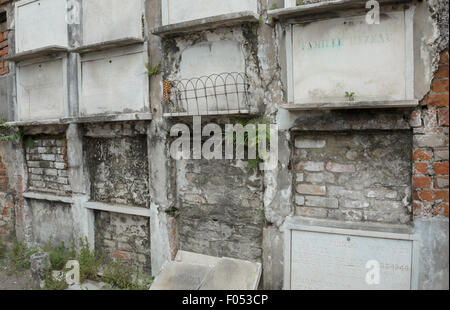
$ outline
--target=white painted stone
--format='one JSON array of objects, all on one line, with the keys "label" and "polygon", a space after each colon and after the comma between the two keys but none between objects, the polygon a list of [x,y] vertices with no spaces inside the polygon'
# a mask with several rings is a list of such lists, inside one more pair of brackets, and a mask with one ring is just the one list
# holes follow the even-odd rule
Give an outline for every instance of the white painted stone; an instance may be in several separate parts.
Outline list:
[{"label": "white painted stone", "polygon": [[80,72],[80,112],[81,116],[97,115],[102,114],[117,113],[145,112],[148,106],[148,77],[146,73],[145,65],[147,57],[141,49],[134,47],[129,47],[119,50],[89,54],[82,56]]},{"label": "white painted stone", "polygon": [[67,113],[65,83],[66,63],[65,59],[52,60],[54,61],[24,64],[17,67],[17,98],[19,109],[19,121],[53,119],[64,117]]},{"label": "white painted stone", "polygon": [[326,143],[326,141],[324,140],[306,139],[302,138],[296,138],[295,143],[295,147],[298,148],[321,148],[325,147]]},{"label": "white painted stone", "polygon": [[330,198],[311,196],[307,196],[306,199],[305,205],[311,207],[317,207],[330,208],[334,209],[338,208],[338,200],[334,198]]},{"label": "white painted stone", "polygon": [[16,34],[16,51],[17,53],[50,46],[57,46],[68,47],[67,23],[65,19],[66,13],[66,2],[59,0],[33,0],[35,1],[24,0],[16,3],[16,22],[15,26]]},{"label": "white painted stone", "polygon": [[142,0],[110,0],[106,1],[90,0],[83,0],[83,44],[88,45],[102,42],[127,38],[142,38],[143,28],[142,18],[144,11]]},{"label": "white painted stone", "polygon": [[[226,97],[222,95],[225,91],[224,84],[228,84],[227,92],[236,92],[236,88],[235,83],[230,75],[225,82],[226,75],[221,78],[217,78],[213,76],[208,80],[205,78],[214,74],[231,73],[245,73],[245,61],[243,51],[240,43],[236,41],[214,41],[208,42],[200,43],[186,49],[182,53],[178,78],[180,80],[185,80],[195,78],[202,78],[202,80],[208,88],[207,93],[210,96],[208,108],[205,99],[198,99],[198,106],[196,100],[182,100],[182,108],[186,111],[199,111],[201,115],[209,111],[221,111],[236,110],[245,108],[245,97],[243,93],[244,87],[243,85],[238,86],[239,95],[231,94]],[[195,98],[195,89],[199,96],[204,96],[204,88],[202,83],[197,83],[195,79],[192,84],[190,84],[186,87],[187,93],[189,98]],[[216,86],[215,90],[218,95],[216,103],[214,95],[213,81]],[[237,81],[242,84],[242,80]]]},{"label": "white painted stone", "polygon": [[296,205],[303,206],[305,203],[305,197],[303,196],[296,195],[295,197],[295,201]]},{"label": "white painted stone", "polygon": [[257,0],[229,0],[225,1],[219,0],[162,0],[162,5],[163,25],[178,23],[193,20],[220,15],[245,11],[250,11],[256,14],[258,13],[258,4]]},{"label": "white painted stone", "polygon": [[[380,238],[333,233],[292,230],[292,245],[290,258],[292,262],[290,266],[290,288],[295,290],[304,289],[318,289],[322,290],[331,289],[345,290],[350,289],[362,290],[381,289],[410,289],[412,278],[412,240],[399,240],[388,238]],[[369,261],[377,261],[380,265],[380,283],[373,285],[366,284],[366,275],[371,270],[365,267]]]},{"label": "white painted stone", "polygon": [[356,209],[360,209],[367,208],[371,205],[367,202],[363,201],[359,201],[345,200],[344,203],[344,208]]},{"label": "white painted stone", "polygon": [[322,162],[317,162],[308,161],[304,162],[300,162],[298,165],[301,169],[302,170],[313,172],[319,172],[324,170],[325,168],[325,164]]},{"label": "white painted stone", "polygon": [[405,19],[404,12],[390,12],[383,15],[380,25],[370,25],[366,23],[365,16],[347,17],[294,25],[293,30],[292,62],[293,66],[293,100],[295,104],[333,102],[346,101],[345,92],[354,92],[355,99],[359,101],[390,100],[400,100],[407,99],[406,79],[405,34]]},{"label": "white painted stone", "polygon": [[302,173],[297,173],[296,176],[296,182],[303,182],[304,180],[304,174]]}]

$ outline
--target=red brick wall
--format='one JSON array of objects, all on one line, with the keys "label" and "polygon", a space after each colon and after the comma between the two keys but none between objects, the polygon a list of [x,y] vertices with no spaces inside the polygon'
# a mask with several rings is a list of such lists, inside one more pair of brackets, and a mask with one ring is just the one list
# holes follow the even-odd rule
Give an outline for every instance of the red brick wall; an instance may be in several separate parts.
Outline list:
[{"label": "red brick wall", "polygon": [[449,54],[448,49],[441,53],[439,67],[433,78],[431,90],[421,103],[421,106],[412,113],[411,124],[414,129],[413,182],[413,209],[415,217],[442,216],[449,217],[449,100]]},{"label": "red brick wall", "polygon": [[0,192],[6,192],[8,188],[8,183],[9,181],[7,171],[5,165],[4,165],[2,157],[0,155]]},{"label": "red brick wall", "polygon": [[[6,21],[4,21],[0,26],[0,58],[2,58],[8,55],[9,51],[8,46],[8,33],[6,25]],[[3,60],[0,60],[0,75],[8,74],[9,70],[7,61]],[[0,5],[5,3],[9,1],[1,0],[0,1]]]},{"label": "red brick wall", "polygon": [[[0,58],[2,58],[8,55],[9,50],[8,49],[8,31],[3,31],[5,32],[0,32]],[[9,73],[8,62],[4,60],[0,60],[0,75],[3,75]]]}]

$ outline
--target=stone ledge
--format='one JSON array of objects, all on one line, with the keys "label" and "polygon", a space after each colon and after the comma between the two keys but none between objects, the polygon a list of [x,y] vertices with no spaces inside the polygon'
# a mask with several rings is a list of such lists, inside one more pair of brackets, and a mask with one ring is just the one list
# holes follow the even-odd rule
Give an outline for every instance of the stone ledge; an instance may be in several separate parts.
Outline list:
[{"label": "stone ledge", "polygon": [[196,113],[192,112],[192,113],[188,112],[184,112],[164,113],[163,116],[166,117],[180,117],[201,116],[209,116],[230,115],[238,115],[249,114],[249,110],[226,110],[222,111],[213,111],[203,114]]},{"label": "stone ledge", "polygon": [[242,12],[225,14],[211,17],[204,18],[183,22],[161,26],[152,29],[152,34],[157,35],[162,37],[167,36],[174,36],[185,33],[199,31],[204,30],[208,30],[223,27],[238,25],[247,22],[259,22],[259,16],[253,12],[249,11],[244,11]]},{"label": "stone ledge", "polygon": [[150,209],[145,208],[126,205],[112,204],[108,203],[96,202],[90,201],[85,204],[85,208],[93,210],[103,211],[124,214],[129,215],[133,215],[145,217],[151,217],[151,213]]},{"label": "stone ledge", "polygon": [[110,122],[130,121],[145,120],[152,120],[152,113],[128,113],[126,114],[107,114],[103,115],[85,116],[69,118],[65,118],[61,120],[62,122],[73,123],[87,123]]},{"label": "stone ledge", "polygon": [[67,51],[69,50],[65,47],[59,46],[48,46],[43,48],[35,49],[15,54],[4,58],[6,60],[14,62],[18,62],[26,60],[39,58],[41,57],[52,56],[56,54],[65,53],[69,52]]},{"label": "stone ledge", "polygon": [[355,102],[347,101],[338,102],[322,103],[313,103],[291,104],[285,104],[280,107],[284,109],[290,111],[320,110],[357,109],[365,109],[388,108],[404,108],[415,107],[419,105],[419,100],[395,100],[391,101],[385,100],[380,101],[353,101]]},{"label": "stone ledge", "polygon": [[[278,19],[282,19],[306,16],[314,15],[322,13],[328,13],[337,11],[341,11],[355,9],[364,9],[367,1],[363,0],[331,0],[333,1],[320,2],[292,7],[273,10],[268,10],[268,17]],[[381,5],[398,4],[409,2],[413,0],[377,0]]]},{"label": "stone ledge", "polygon": [[66,124],[60,120],[62,119],[48,119],[46,120],[33,120],[17,121],[7,122],[6,124],[10,125],[11,126],[15,126],[19,127],[24,126],[32,126],[47,125],[51,125]]},{"label": "stone ledge", "polygon": [[303,230],[307,231],[328,233],[345,234],[357,236],[374,237],[395,239],[404,240],[416,240],[413,231],[413,227],[409,225],[362,222],[363,223],[353,222],[348,222],[326,219],[315,219],[298,216],[292,216],[287,218],[282,228],[284,231],[291,230]]},{"label": "stone ledge", "polygon": [[83,53],[94,52],[112,49],[115,48],[122,47],[126,46],[145,42],[142,38],[130,37],[126,38],[116,40],[106,41],[88,45],[78,47],[78,48],[71,49],[70,52],[78,53],[82,54]]},{"label": "stone ledge", "polygon": [[13,126],[21,127],[28,126],[53,125],[66,125],[72,123],[88,123],[111,122],[129,121],[148,120],[152,119],[152,113],[128,113],[126,114],[110,114],[90,116],[78,117],[71,117],[58,119],[40,120],[19,121],[13,122],[7,122],[8,125]]},{"label": "stone ledge", "polygon": [[28,199],[43,200],[49,201],[58,202],[69,204],[73,204],[73,200],[71,196],[62,196],[52,193],[48,193],[33,191],[23,192],[23,197]]}]

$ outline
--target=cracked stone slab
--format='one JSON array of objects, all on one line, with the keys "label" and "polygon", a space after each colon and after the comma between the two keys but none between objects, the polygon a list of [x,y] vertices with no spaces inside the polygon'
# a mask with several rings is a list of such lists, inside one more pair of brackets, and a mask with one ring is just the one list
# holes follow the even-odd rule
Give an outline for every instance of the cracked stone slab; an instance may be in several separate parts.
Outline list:
[{"label": "cracked stone slab", "polygon": [[211,271],[212,267],[208,265],[203,265],[180,262],[169,262],[164,266],[162,271],[155,279],[150,289],[151,290],[197,290],[206,276]]},{"label": "cracked stone slab", "polygon": [[258,286],[261,274],[261,264],[252,262],[228,258],[222,258],[209,274],[207,276],[201,286],[200,290],[256,290]]}]

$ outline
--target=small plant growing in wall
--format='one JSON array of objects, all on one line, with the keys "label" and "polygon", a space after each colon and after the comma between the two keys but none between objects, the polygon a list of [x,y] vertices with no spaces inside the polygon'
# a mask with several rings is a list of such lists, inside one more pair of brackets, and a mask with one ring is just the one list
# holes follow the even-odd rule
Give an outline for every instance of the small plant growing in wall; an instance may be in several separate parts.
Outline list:
[{"label": "small plant growing in wall", "polygon": [[98,280],[98,274],[100,270],[102,263],[102,256],[95,251],[90,249],[89,244],[86,237],[84,240],[80,238],[80,250],[77,256],[77,259],[80,265],[80,281],[82,282],[87,279],[94,280]]},{"label": "small plant growing in wall", "polygon": [[34,248],[29,248],[25,243],[21,242],[16,239],[14,239],[13,245],[12,249],[8,255],[14,266],[16,270],[22,270],[30,268],[30,257],[34,254],[38,252],[38,250]]},{"label": "small plant growing in wall", "polygon": [[278,3],[277,2],[273,2],[270,7],[270,10],[274,10],[278,9]]},{"label": "small plant growing in wall", "polygon": [[[257,169],[267,155],[267,153],[263,150],[263,154],[259,147],[262,142],[258,134],[257,133],[254,137],[250,137],[246,131],[244,135],[243,145],[245,148],[254,147],[257,151],[256,159],[248,159],[249,170]],[[249,119],[239,119],[235,122],[245,127],[248,125],[252,125],[265,124],[269,127],[270,121],[265,116],[258,117]],[[270,147],[270,130],[266,130],[266,133],[264,137],[266,147]],[[233,143],[235,148],[239,145],[235,135],[233,135],[233,141],[225,141],[228,143]]]},{"label": "small plant growing in wall", "polygon": [[113,288],[128,290],[148,290],[154,278],[148,279],[142,275],[139,271],[135,271],[129,264],[120,260],[113,260],[106,266],[102,280],[109,284]]},{"label": "small plant growing in wall", "polygon": [[4,119],[0,119],[0,141],[19,141],[22,137],[23,136],[21,130],[16,127],[9,125]]},{"label": "small plant growing in wall", "polygon": [[345,96],[348,100],[353,102],[354,100],[355,102],[355,94],[354,92],[350,92],[346,91],[345,94]]},{"label": "small plant growing in wall", "polygon": [[4,244],[1,235],[0,238],[0,259],[6,258],[5,257],[6,245]]},{"label": "small plant growing in wall", "polygon": [[149,63],[146,64],[147,73],[149,77],[154,77],[152,76],[159,75],[161,73],[160,66],[161,66],[161,62],[158,62],[155,66],[151,66],[151,64]]},{"label": "small plant growing in wall", "polygon": [[304,1],[302,0],[296,0],[296,6],[300,6],[304,4]]}]

